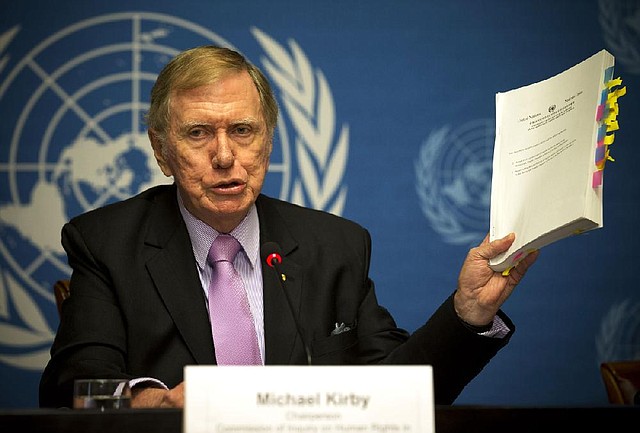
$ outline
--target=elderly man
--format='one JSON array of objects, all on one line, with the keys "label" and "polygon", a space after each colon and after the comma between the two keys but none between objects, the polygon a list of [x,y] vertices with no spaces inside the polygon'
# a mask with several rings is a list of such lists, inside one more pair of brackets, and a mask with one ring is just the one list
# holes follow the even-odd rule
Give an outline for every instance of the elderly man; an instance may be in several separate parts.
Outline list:
[{"label": "elderly man", "polygon": [[[269,365],[428,364],[434,367],[435,402],[449,405],[509,339],[515,327],[500,308],[538,255],[530,254],[505,276],[490,269],[487,260],[508,249],[514,239],[514,235],[470,249],[459,275],[457,288],[413,335],[399,328],[386,309],[378,304],[369,272],[371,240],[368,231],[352,221],[267,197],[260,193],[268,167],[277,115],[277,104],[265,76],[234,50],[204,45],[181,53],[164,68],[154,85],[148,117],[149,135],[157,162],[165,175],[174,177],[174,184],[154,187],[132,198],[78,216],[63,227],[62,240],[72,270],[70,298],[63,305],[60,325],[40,387],[40,406],[70,406],[74,379],[90,377],[131,379],[134,407],[181,407],[183,403],[183,366],[198,364],[260,364]],[[262,261],[259,250],[264,244],[278,245],[281,263],[277,273]],[[218,259],[214,250],[232,251],[230,258]],[[223,261],[234,265],[223,272]]]}]

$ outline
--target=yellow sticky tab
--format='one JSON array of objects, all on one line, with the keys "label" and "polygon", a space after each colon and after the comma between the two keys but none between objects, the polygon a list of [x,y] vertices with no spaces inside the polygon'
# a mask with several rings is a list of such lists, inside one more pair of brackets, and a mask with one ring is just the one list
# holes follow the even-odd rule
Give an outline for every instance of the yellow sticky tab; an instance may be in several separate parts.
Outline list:
[{"label": "yellow sticky tab", "polygon": [[615,138],[615,134],[611,133],[613,134],[607,134],[603,139],[603,141],[605,145],[609,145],[613,143]]},{"label": "yellow sticky tab", "polygon": [[611,92],[615,94],[616,99],[625,95],[626,93],[626,86],[617,89],[613,92]]},{"label": "yellow sticky tab", "polygon": [[607,132],[611,132],[615,131],[619,129],[619,125],[617,120],[613,119],[608,119],[604,122],[607,126],[606,130]]},{"label": "yellow sticky tab", "polygon": [[610,109],[610,114],[609,114],[610,116],[612,112],[614,116],[617,116],[619,113],[619,106],[616,102]]},{"label": "yellow sticky tab", "polygon": [[611,105],[616,104],[617,104],[617,99],[625,95],[626,93],[626,86],[613,91],[609,92],[607,96],[607,103]]},{"label": "yellow sticky tab", "polygon": [[[622,79],[619,77],[605,83],[606,88],[608,89],[606,101],[606,106],[599,120],[602,126],[606,127],[604,137],[602,138],[605,149],[604,155],[595,163],[597,171],[594,174],[592,182],[594,188],[600,185],[601,173],[605,166],[606,161],[610,161],[614,162],[616,160],[610,155],[609,146],[615,141],[615,135],[613,132],[620,128],[617,118],[619,112],[618,99],[626,94],[626,86],[613,89],[622,84]],[[598,155],[601,155],[599,150]]]},{"label": "yellow sticky tab", "polygon": [[611,88],[617,86],[619,86],[622,82],[622,80],[619,76],[618,78],[610,80],[606,83],[606,87]]},{"label": "yellow sticky tab", "polygon": [[506,269],[502,272],[502,276],[507,276],[511,273],[509,272],[513,269],[513,265],[512,267],[510,267]]}]

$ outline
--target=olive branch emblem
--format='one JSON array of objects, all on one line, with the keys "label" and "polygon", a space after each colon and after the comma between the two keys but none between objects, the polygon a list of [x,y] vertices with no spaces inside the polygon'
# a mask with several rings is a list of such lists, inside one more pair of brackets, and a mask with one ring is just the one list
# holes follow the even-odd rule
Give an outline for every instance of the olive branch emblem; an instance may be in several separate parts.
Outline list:
[{"label": "olive branch emblem", "polygon": [[[4,272],[0,277],[0,347],[9,349],[8,353],[4,352],[0,353],[0,362],[19,368],[33,370],[41,370],[49,358],[49,347],[54,335],[38,305],[25,289],[8,273]],[[5,53],[8,46],[20,30],[20,26],[16,26],[0,35],[0,74],[5,69],[10,58],[9,54]],[[7,322],[14,314],[24,326],[18,326]],[[0,95],[2,95],[5,83],[0,83]]]},{"label": "olive branch emblem", "polygon": [[[45,319],[42,311],[34,300],[27,292],[10,274],[5,272],[0,281],[0,319],[4,320],[0,324],[0,346],[7,347],[15,351],[20,350],[20,353],[0,353],[0,361],[17,368],[36,370],[41,370],[49,359],[49,346],[55,335]],[[11,319],[11,311],[15,311],[16,316],[25,326],[19,326],[4,322],[5,319]]]},{"label": "olive branch emblem", "polygon": [[295,40],[289,40],[289,51],[266,34],[255,27],[252,32],[266,53],[261,60],[266,72],[280,91],[283,107],[296,132],[295,141],[295,149],[300,178],[294,180],[291,201],[301,205],[308,205],[316,209],[322,209],[338,215],[343,211],[347,193],[347,187],[341,184],[346,165],[349,141],[349,126],[344,124],[336,135],[335,109],[332,94],[324,74],[318,69],[314,70],[307,57]]}]

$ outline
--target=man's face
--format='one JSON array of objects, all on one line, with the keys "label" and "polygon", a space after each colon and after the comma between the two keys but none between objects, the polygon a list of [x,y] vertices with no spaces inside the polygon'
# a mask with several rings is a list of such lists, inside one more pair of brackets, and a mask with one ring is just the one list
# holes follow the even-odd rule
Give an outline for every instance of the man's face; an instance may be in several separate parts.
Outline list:
[{"label": "man's face", "polygon": [[221,232],[229,232],[240,223],[260,193],[268,167],[271,150],[271,139],[268,135],[257,90],[248,73],[242,72],[229,75],[215,83],[189,90],[175,92],[171,94],[169,134],[165,153],[152,131],[150,136],[157,161],[165,175],[173,176],[185,205],[192,214]]}]

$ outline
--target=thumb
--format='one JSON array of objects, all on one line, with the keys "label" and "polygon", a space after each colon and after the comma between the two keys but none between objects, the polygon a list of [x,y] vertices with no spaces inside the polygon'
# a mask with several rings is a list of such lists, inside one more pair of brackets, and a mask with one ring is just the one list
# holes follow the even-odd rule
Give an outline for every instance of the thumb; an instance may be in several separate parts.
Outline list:
[{"label": "thumb", "polygon": [[502,238],[487,243],[480,246],[484,248],[479,248],[479,253],[482,257],[486,259],[490,259],[495,257],[500,254],[508,250],[515,240],[515,233],[510,233]]}]

